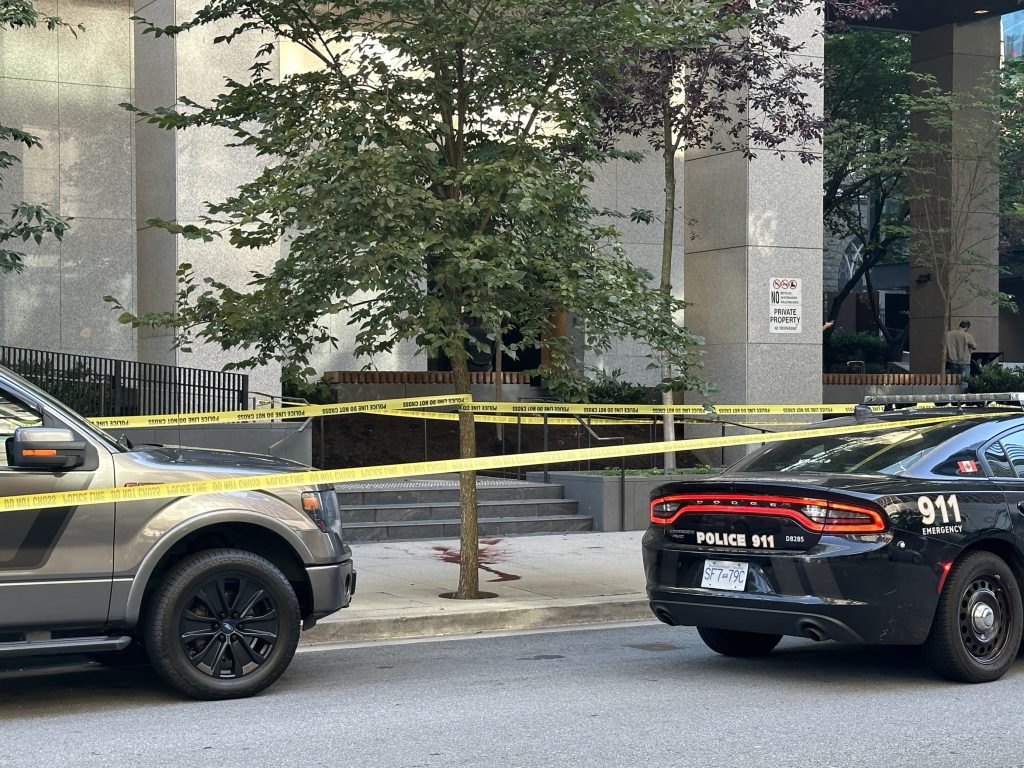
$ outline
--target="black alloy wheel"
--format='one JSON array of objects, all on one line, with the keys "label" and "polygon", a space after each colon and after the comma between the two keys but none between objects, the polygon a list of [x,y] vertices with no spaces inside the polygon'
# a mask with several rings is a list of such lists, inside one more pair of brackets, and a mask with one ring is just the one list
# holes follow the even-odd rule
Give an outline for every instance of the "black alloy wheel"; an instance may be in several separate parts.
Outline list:
[{"label": "black alloy wheel", "polygon": [[158,673],[175,688],[195,698],[216,699],[249,696],[265,688],[277,679],[291,661],[299,636],[299,609],[292,586],[274,565],[253,553],[237,550],[210,550],[185,559],[161,585],[157,592],[146,630],[146,642]]},{"label": "black alloy wheel", "polygon": [[975,683],[999,679],[1015,660],[1021,641],[1022,627],[1022,605],[1020,588],[1012,571],[1002,559],[989,552],[977,551],[970,553],[952,566],[941,595],[932,628],[923,648],[928,661],[939,674],[951,680]]}]

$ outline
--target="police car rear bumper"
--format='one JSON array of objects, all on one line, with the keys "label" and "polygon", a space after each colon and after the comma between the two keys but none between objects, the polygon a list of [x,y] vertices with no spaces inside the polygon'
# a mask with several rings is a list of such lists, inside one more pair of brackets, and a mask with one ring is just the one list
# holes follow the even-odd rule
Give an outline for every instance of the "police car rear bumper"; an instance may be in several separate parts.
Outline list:
[{"label": "police car rear bumper", "polygon": [[905,631],[894,630],[890,636],[883,632],[878,617],[871,617],[870,607],[845,605],[837,612],[836,607],[819,603],[796,604],[789,598],[759,596],[755,598],[718,598],[705,595],[688,595],[677,592],[654,591],[649,594],[651,610],[662,622],[671,625],[695,626],[763,633],[806,637],[815,640],[829,639],[844,642],[864,642],[913,643],[922,642],[924,638]]},{"label": "police car rear bumper", "polygon": [[[792,553],[756,556],[724,551],[697,551],[675,547],[663,538],[650,536],[645,539],[644,557],[649,603],[654,614],[664,623],[852,642],[899,644],[920,644],[927,638],[938,601],[939,575],[922,564],[891,559],[885,555],[885,547],[858,551],[826,546],[813,553]],[[701,587],[701,578],[707,558],[748,563],[748,577],[742,592]]]}]

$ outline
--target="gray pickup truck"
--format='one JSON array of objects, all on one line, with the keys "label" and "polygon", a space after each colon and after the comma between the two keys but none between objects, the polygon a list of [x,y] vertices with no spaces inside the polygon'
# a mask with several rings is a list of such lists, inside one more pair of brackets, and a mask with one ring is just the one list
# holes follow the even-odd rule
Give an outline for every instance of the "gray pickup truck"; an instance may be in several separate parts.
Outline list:
[{"label": "gray pickup truck", "polygon": [[[301,630],[348,604],[356,586],[350,548],[343,541],[337,501],[331,486],[210,494],[180,498],[0,512],[0,658],[74,653],[113,663],[147,657],[164,681],[189,696],[204,699],[243,697],[262,691],[282,674],[293,657]],[[301,464],[269,457],[223,451],[169,447],[131,448],[125,440],[116,440],[28,381],[0,366],[0,496],[119,487],[305,470]]]}]

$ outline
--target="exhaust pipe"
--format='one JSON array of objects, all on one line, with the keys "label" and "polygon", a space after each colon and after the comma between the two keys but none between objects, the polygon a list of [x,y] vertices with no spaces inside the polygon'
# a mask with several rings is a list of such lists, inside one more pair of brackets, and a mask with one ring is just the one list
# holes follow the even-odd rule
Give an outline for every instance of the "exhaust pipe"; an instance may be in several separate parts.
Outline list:
[{"label": "exhaust pipe", "polygon": [[669,626],[675,626],[675,623],[668,611],[663,608],[653,609],[654,614],[660,621]]},{"label": "exhaust pipe", "polygon": [[821,627],[810,621],[803,621],[799,626],[802,635],[816,642],[820,642],[829,639],[828,635]]}]

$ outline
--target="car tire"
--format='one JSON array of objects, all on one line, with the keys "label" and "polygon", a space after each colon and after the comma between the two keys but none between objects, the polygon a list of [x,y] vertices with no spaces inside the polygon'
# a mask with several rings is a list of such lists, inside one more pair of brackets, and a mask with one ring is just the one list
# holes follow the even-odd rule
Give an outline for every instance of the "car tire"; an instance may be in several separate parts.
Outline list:
[{"label": "car tire", "polygon": [[300,613],[294,589],[278,568],[264,558],[248,551],[220,549],[201,552],[181,561],[157,587],[145,627],[145,643],[156,671],[168,684],[192,698],[211,700],[245,697],[258,693],[274,682],[288,666],[298,645]]},{"label": "car tire", "polygon": [[696,627],[702,640],[710,649],[722,655],[734,657],[749,657],[765,655],[771,652],[781,640],[781,635],[709,628],[705,627]]},{"label": "car tire", "polygon": [[950,680],[971,683],[989,682],[998,679],[1007,671],[1016,658],[1021,641],[1022,627],[1022,605],[1020,588],[1013,572],[1004,560],[989,552],[977,551],[969,554],[952,566],[941,594],[932,627],[923,647],[926,659],[938,674]]}]

